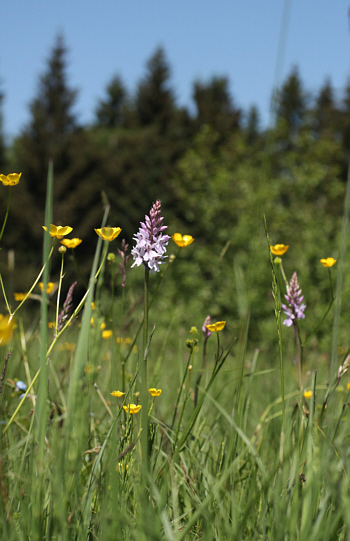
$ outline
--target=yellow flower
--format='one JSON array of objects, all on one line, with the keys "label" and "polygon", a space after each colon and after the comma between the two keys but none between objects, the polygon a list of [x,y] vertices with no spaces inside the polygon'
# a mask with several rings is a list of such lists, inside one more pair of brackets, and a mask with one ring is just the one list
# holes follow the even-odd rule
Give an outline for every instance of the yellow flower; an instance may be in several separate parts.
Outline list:
[{"label": "yellow flower", "polygon": [[95,310],[95,302],[91,302],[91,309],[94,310]]},{"label": "yellow flower", "polygon": [[72,238],[74,239],[65,239],[61,240],[61,244],[68,248],[74,249],[75,248],[82,243],[82,239],[76,238]]},{"label": "yellow flower", "polygon": [[55,321],[53,322],[48,322],[48,328],[55,328],[56,323]]},{"label": "yellow flower", "polygon": [[7,176],[3,174],[0,175],[0,180],[3,184],[4,185],[13,186],[17,184],[18,184],[20,178],[22,174],[22,173],[16,174],[18,173],[10,173],[12,174],[8,174]]},{"label": "yellow flower", "polygon": [[195,239],[191,236],[189,235],[185,235],[183,236],[179,233],[175,233],[172,237],[173,240],[177,246],[181,247],[185,247],[192,243]]},{"label": "yellow flower", "polygon": [[331,257],[330,257],[326,259],[321,259],[320,261],[324,267],[329,268],[333,266],[336,262],[336,261],[338,261]]},{"label": "yellow flower", "polygon": [[102,337],[103,339],[107,339],[111,338],[111,337],[113,333],[113,331],[111,330],[103,330],[102,333]]},{"label": "yellow flower", "polygon": [[25,299],[27,295],[27,293],[18,293],[20,292],[16,293],[15,291],[14,296],[15,301],[21,301]]},{"label": "yellow flower", "polygon": [[156,397],[160,396],[160,395],[162,391],[161,389],[150,388],[149,391],[149,392],[152,397]]},{"label": "yellow flower", "polygon": [[74,343],[64,342],[63,345],[63,349],[67,351],[75,351],[76,347],[76,344]]},{"label": "yellow flower", "polygon": [[[46,293],[49,294],[54,290],[55,284],[54,282],[48,282],[47,284]],[[38,284],[41,291],[43,292],[43,286],[44,288],[43,282],[39,282],[39,284]]]},{"label": "yellow flower", "polygon": [[273,246],[271,244],[270,248],[273,255],[280,256],[284,254],[288,250],[289,246],[290,245],[279,244],[277,244]]},{"label": "yellow flower", "polygon": [[104,240],[112,241],[116,238],[117,238],[120,233],[123,230],[119,227],[105,227],[101,229],[95,229],[95,232]]},{"label": "yellow flower", "polygon": [[347,389],[349,392],[350,388],[350,383],[347,383]]},{"label": "yellow flower", "polygon": [[100,325],[100,329],[103,331],[105,329],[106,325],[105,321],[104,323],[103,321]]},{"label": "yellow flower", "polygon": [[111,396],[118,397],[118,398],[124,395],[126,393],[119,391],[113,391],[111,394],[110,392]]},{"label": "yellow flower", "polygon": [[[66,226],[56,226],[52,224],[50,226],[49,233],[51,237],[55,237],[59,239],[61,239],[66,235],[70,233],[73,229],[72,227]],[[46,226],[42,226],[45,231],[47,231],[47,230]]]},{"label": "yellow flower", "polygon": [[307,391],[306,390],[303,394],[303,395],[306,399],[310,399],[312,397],[312,393],[313,394],[311,390]]},{"label": "yellow flower", "polygon": [[123,406],[123,408],[127,413],[134,414],[138,413],[142,407],[141,405],[130,404],[127,406]]},{"label": "yellow flower", "polygon": [[213,324],[207,325],[206,326],[207,329],[212,332],[217,332],[223,330],[224,326],[225,328],[226,321],[221,321]]},{"label": "yellow flower", "polygon": [[0,313],[0,345],[5,345],[12,339],[14,326],[14,320],[12,319],[10,315],[4,316]]}]

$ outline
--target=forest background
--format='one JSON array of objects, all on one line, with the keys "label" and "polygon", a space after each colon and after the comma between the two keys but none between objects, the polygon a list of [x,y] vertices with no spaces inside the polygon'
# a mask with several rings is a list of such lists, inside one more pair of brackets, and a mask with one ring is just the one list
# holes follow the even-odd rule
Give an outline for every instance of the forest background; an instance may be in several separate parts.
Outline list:
[{"label": "forest background", "polygon": [[[156,199],[160,199],[169,235],[178,232],[195,236],[195,244],[180,254],[185,263],[170,268],[157,301],[157,310],[165,316],[159,318],[166,329],[176,324],[186,332],[193,324],[199,328],[208,314],[215,320],[227,320],[232,335],[238,335],[243,322],[249,320],[249,347],[262,349],[267,363],[277,341],[271,290],[271,271],[263,218],[265,214],[271,244],[284,243],[290,246],[284,262],[287,279],[297,270],[307,306],[304,332],[309,333],[307,312],[313,315],[312,321],[321,319],[329,303],[329,277],[320,263],[321,258],[338,257],[350,144],[350,82],[336,98],[330,79],[315,93],[308,92],[295,66],[272,99],[273,121],[267,129],[261,129],[257,107],[244,111],[238,108],[230,92],[228,79],[221,76],[193,84],[194,113],[177,105],[171,82],[171,69],[164,49],[157,49],[149,60],[135,92],[130,95],[119,76],[113,77],[96,105],[94,122],[89,125],[80,125],[73,111],[78,92],[70,86],[67,75],[67,50],[62,36],[58,36],[48,56],[46,68],[40,78],[37,93],[30,105],[30,121],[8,146],[0,128],[0,168],[3,173],[22,172],[20,184],[13,195],[9,223],[2,247],[9,257],[1,257],[0,270],[11,292],[28,290],[37,274],[42,257],[42,240],[48,163],[51,158],[54,164],[54,191],[53,224],[73,226],[73,235],[84,240],[74,253],[80,267],[77,292],[87,279],[97,240],[94,229],[100,226],[106,197],[111,204],[108,225],[122,227],[120,239],[124,238],[131,248],[139,224]],[[330,333],[325,332],[326,321],[312,337],[311,350],[329,351]],[[65,289],[78,277],[72,261],[66,268]],[[58,280],[60,256],[56,254],[52,261],[51,280]],[[127,272],[127,281],[142,284],[142,271]],[[132,323],[134,310],[142,300],[136,296],[131,298],[128,324]],[[7,200],[1,199],[0,214],[5,215]],[[346,292],[343,296],[343,311],[350,307]],[[347,333],[344,327],[343,346],[348,350]],[[165,315],[173,307],[171,321]],[[122,292],[122,276],[117,287]],[[318,353],[313,362],[321,360]]]}]

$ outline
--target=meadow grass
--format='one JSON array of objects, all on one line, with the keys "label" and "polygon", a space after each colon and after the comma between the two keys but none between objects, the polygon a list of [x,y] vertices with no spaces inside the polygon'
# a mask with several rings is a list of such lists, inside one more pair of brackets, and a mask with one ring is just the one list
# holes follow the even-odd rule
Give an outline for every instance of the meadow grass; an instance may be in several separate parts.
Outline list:
[{"label": "meadow grass", "polygon": [[[302,331],[302,318],[293,320],[290,328],[283,326],[286,280],[281,259],[272,255],[266,222],[266,258],[270,260],[276,327],[276,349],[272,364],[249,345],[250,304],[241,287],[242,316],[237,336],[230,334],[230,323],[201,329],[208,314],[204,313],[202,322],[181,332],[181,316],[175,305],[162,308],[158,303],[171,266],[184,264],[181,251],[195,249],[195,245],[179,247],[176,257],[166,262],[155,275],[144,272],[146,265],[126,272],[145,274],[144,290],[132,291],[120,287],[122,276],[114,270],[120,266],[109,253],[110,241],[99,237],[86,292],[77,300],[72,283],[65,300],[62,296],[66,262],[64,250],[58,288],[48,289],[50,257],[59,244],[48,232],[44,233],[43,264],[36,281],[44,279],[39,304],[30,289],[14,311],[2,280],[3,296],[11,318],[0,319],[1,358],[0,409],[1,433],[0,446],[0,526],[1,540],[195,540],[270,539],[301,540],[348,539],[350,497],[348,475],[349,389],[345,379],[350,363],[347,351],[338,351],[345,252],[350,202],[347,190],[336,285],[329,267],[331,290],[330,310],[334,310],[330,362],[309,363],[309,357],[315,358]],[[50,230],[53,174],[49,168],[45,224]],[[107,223],[109,209],[106,205],[101,228]],[[124,244],[124,269],[128,261]],[[135,317],[128,319],[131,304]]]}]

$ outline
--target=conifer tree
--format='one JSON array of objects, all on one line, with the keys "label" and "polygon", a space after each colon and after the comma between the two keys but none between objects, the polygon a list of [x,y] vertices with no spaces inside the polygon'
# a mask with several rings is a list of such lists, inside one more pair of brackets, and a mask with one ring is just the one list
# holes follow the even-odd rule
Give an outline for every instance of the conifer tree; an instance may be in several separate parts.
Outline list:
[{"label": "conifer tree", "polygon": [[99,101],[96,110],[96,125],[103,126],[110,128],[122,125],[125,121],[125,116],[127,104],[127,91],[120,77],[116,75],[112,79],[106,89],[106,97]]},{"label": "conifer tree", "polygon": [[30,105],[31,120],[15,143],[15,153],[26,180],[29,191],[40,205],[43,205],[45,200],[46,181],[49,159],[54,161],[55,178],[64,172],[69,164],[69,150],[71,137],[77,130],[76,118],[73,109],[75,103],[77,92],[69,88],[67,80],[67,66],[66,62],[67,50],[62,36],[58,35],[48,60],[46,70],[40,78],[38,88],[38,93]]},{"label": "conifer tree", "polygon": [[246,126],[246,132],[247,140],[248,144],[251,144],[255,142],[259,135],[259,123],[260,119],[259,116],[259,112],[256,106],[252,106],[249,110],[248,112]]},{"label": "conifer tree", "polygon": [[277,105],[276,110],[278,122],[284,126],[288,136],[294,136],[302,125],[305,118],[307,102],[307,96],[304,90],[297,68],[293,68],[291,73],[286,80],[277,96]]},{"label": "conifer tree", "polygon": [[4,95],[2,91],[0,89],[0,170],[2,171],[5,166],[6,161],[5,156],[5,138],[3,128],[3,105]]},{"label": "conifer tree", "polygon": [[194,83],[193,98],[195,102],[197,111],[196,122],[198,128],[206,124],[210,126],[216,131],[223,136],[227,135],[239,126],[241,114],[241,111],[235,107],[229,89],[229,80],[225,77],[214,77],[207,83],[197,81]]},{"label": "conifer tree", "polygon": [[340,118],[341,120],[341,132],[343,143],[344,150],[346,154],[346,161],[350,160],[350,79],[349,79],[346,86],[342,105]]},{"label": "conifer tree", "polygon": [[174,116],[175,110],[175,100],[173,92],[169,85],[170,73],[170,68],[166,58],[164,50],[159,47],[147,63],[147,73],[140,83],[138,87],[136,98],[136,112],[139,123],[142,126],[156,125],[161,133],[166,132]]},{"label": "conifer tree", "polygon": [[328,79],[320,90],[316,99],[316,103],[314,111],[315,125],[315,129],[319,135],[330,136],[332,132],[335,133],[337,129],[338,120],[338,111],[335,104],[333,87],[330,80]]}]

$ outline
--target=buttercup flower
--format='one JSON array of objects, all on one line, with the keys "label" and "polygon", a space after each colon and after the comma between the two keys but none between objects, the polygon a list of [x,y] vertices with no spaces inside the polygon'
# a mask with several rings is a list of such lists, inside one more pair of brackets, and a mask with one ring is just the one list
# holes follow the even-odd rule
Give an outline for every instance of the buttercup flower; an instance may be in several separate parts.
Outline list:
[{"label": "buttercup flower", "polygon": [[307,391],[306,390],[303,394],[303,395],[306,399],[310,399],[312,397],[312,393],[313,394],[311,390]]},{"label": "buttercup flower", "polygon": [[222,321],[212,324],[206,325],[206,327],[209,331],[213,332],[217,332],[223,330],[225,326],[226,322],[227,321]]},{"label": "buttercup flower", "polygon": [[135,265],[140,266],[143,262],[144,266],[148,266],[152,273],[159,272],[159,264],[162,263],[166,252],[166,247],[170,239],[169,235],[163,235],[163,231],[168,228],[162,224],[163,218],[161,215],[161,203],[158,199],[151,209],[150,216],[145,216],[145,223],[141,222],[138,233],[133,237],[136,241],[136,245],[131,251],[134,261],[133,268]]},{"label": "buttercup flower", "polygon": [[116,238],[117,238],[120,233],[123,230],[119,227],[105,227],[101,229],[95,229],[95,232],[104,240],[112,241]]},{"label": "buttercup flower", "polygon": [[304,297],[298,283],[297,272],[294,272],[290,281],[290,283],[287,287],[287,293],[285,297],[288,303],[288,306],[282,303],[282,307],[287,318],[282,323],[288,327],[294,324],[296,319],[305,319],[304,311],[307,305],[302,304]]},{"label": "buttercup flower", "polygon": [[279,244],[277,244],[273,246],[271,244],[270,248],[273,255],[280,256],[284,254],[288,250],[289,246],[290,245]]},{"label": "buttercup flower", "polygon": [[185,247],[192,243],[195,239],[191,236],[189,235],[185,235],[183,236],[179,233],[175,233],[172,237],[173,240],[177,246],[181,247]]},{"label": "buttercup flower", "polygon": [[22,174],[22,173],[16,174],[18,173],[12,173],[7,175],[1,174],[0,177],[0,181],[4,184],[2,185],[13,186],[17,184],[18,184],[20,178]]},{"label": "buttercup flower", "polygon": [[103,339],[107,339],[111,338],[112,334],[113,336],[113,331],[111,330],[103,330],[102,333],[102,337]]},{"label": "buttercup flower", "polygon": [[127,406],[124,405],[123,408],[127,413],[134,414],[138,413],[142,407],[141,405],[130,404]]},{"label": "buttercup flower", "polygon": [[[51,237],[57,237],[55,238],[61,239],[66,235],[70,233],[73,229],[72,227],[66,226],[56,226],[53,224],[51,224],[49,229],[49,233]],[[42,226],[45,231],[47,231],[47,230],[46,226]]]},{"label": "buttercup flower", "polygon": [[160,396],[160,395],[162,391],[161,389],[150,388],[149,391],[149,392],[152,397],[156,397]]},{"label": "buttercup flower", "polygon": [[[48,282],[47,284],[46,293],[49,294],[52,292],[55,286],[55,283],[53,282]],[[43,289],[44,285],[43,282],[39,282],[38,286],[43,293]]]},{"label": "buttercup flower", "polygon": [[329,268],[333,266],[336,262],[336,261],[338,261],[331,257],[330,257],[326,259],[321,259],[320,261],[324,267]]},{"label": "buttercup flower", "polygon": [[12,339],[14,326],[14,321],[12,317],[12,320],[10,315],[4,316],[0,313],[0,346],[2,345],[6,345]]},{"label": "buttercup flower", "polygon": [[118,391],[113,391],[111,394],[110,392],[111,396],[117,397],[119,398],[125,394],[124,392]]},{"label": "buttercup flower", "polygon": [[20,292],[16,293],[15,291],[14,296],[15,301],[21,301],[25,299],[27,295],[27,293],[18,293]]},{"label": "buttercup flower", "polygon": [[72,238],[74,239],[65,239],[61,240],[61,244],[68,248],[74,249],[75,248],[82,243],[82,239],[76,238]]}]

